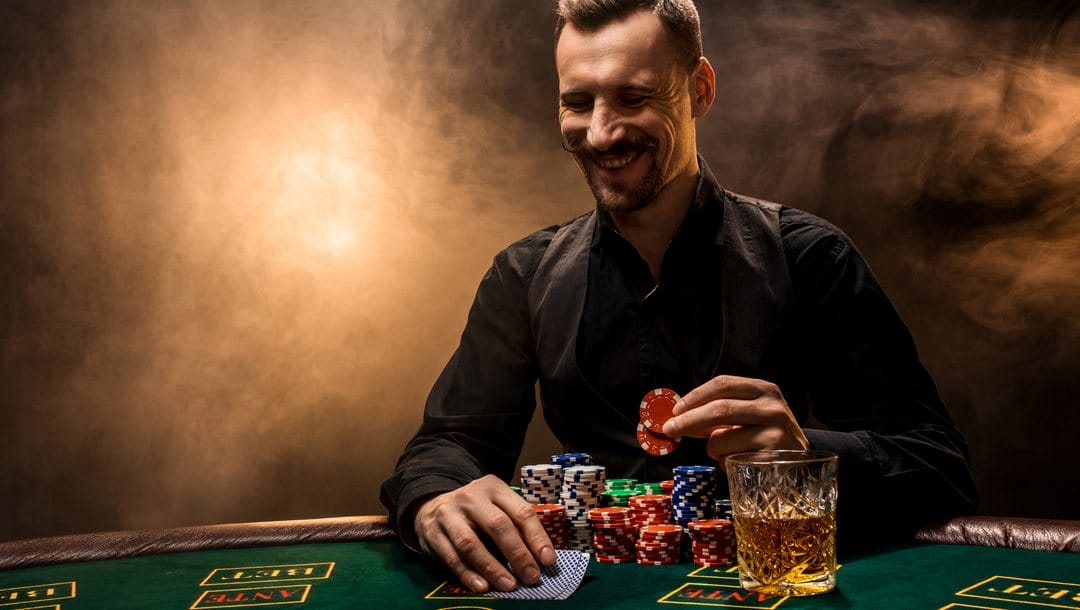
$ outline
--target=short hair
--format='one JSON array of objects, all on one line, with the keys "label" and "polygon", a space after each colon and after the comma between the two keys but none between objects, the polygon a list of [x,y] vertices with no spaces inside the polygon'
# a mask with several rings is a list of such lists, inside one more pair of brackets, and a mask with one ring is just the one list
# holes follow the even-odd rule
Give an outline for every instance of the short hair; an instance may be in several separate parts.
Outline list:
[{"label": "short hair", "polygon": [[656,15],[671,37],[676,60],[692,71],[703,52],[699,14],[692,0],[558,0],[555,39],[557,44],[567,23],[584,32],[594,32],[637,11],[649,11]]}]

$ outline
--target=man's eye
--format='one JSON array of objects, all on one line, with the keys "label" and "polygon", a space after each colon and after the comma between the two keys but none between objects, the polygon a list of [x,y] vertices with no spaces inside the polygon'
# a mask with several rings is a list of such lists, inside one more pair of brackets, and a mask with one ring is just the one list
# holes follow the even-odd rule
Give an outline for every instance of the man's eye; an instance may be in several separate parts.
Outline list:
[{"label": "man's eye", "polygon": [[625,96],[621,98],[622,104],[632,107],[640,106],[645,102],[646,98],[643,96]]},{"label": "man's eye", "polygon": [[561,103],[563,107],[573,111],[580,111],[587,110],[591,104],[589,101],[583,100],[565,100]]}]

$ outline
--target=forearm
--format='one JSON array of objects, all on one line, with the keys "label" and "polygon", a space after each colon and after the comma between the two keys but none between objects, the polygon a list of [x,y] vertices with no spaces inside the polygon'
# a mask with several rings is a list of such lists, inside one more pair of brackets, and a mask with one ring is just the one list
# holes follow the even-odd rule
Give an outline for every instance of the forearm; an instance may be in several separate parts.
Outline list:
[{"label": "forearm", "polygon": [[974,513],[977,505],[977,496],[965,445],[955,431],[932,428],[923,428],[900,433],[885,434],[863,430],[850,432],[809,429],[804,431],[813,449],[832,451],[840,455],[838,511],[842,546],[848,549],[857,549],[869,541],[904,540],[916,529],[933,521],[957,515]]}]

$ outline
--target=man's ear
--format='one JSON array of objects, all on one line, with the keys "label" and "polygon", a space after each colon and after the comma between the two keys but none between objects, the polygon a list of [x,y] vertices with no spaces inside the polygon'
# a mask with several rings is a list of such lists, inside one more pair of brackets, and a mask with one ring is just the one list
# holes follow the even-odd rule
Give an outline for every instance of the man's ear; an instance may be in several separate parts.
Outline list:
[{"label": "man's ear", "polygon": [[696,119],[704,116],[712,106],[715,96],[715,72],[706,57],[700,57],[697,66],[691,74],[689,83],[691,99],[692,117]]}]

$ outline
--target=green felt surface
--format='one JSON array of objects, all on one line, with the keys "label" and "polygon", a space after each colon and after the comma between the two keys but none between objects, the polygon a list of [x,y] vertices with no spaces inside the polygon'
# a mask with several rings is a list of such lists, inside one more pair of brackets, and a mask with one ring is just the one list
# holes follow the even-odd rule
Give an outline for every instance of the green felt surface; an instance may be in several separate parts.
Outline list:
[{"label": "green felt surface", "polygon": [[[659,566],[591,564],[581,588],[565,602],[515,601],[468,596],[428,596],[444,582],[446,574],[429,563],[407,554],[395,541],[359,543],[314,544],[172,554],[107,561],[79,563],[0,572],[0,610],[40,608],[83,609],[190,609],[202,598],[199,608],[296,608],[300,609],[409,608],[625,608],[694,606],[728,608],[988,608],[1011,609],[1080,608],[1080,555],[964,546],[930,545],[899,548],[844,562],[838,574],[838,590],[818,597],[758,599],[738,589],[736,573],[722,569],[699,569],[692,565]],[[293,577],[283,568],[244,571],[232,568],[293,565]],[[75,582],[75,597],[63,597],[71,587]],[[214,593],[249,587],[247,592]],[[255,603],[256,591],[264,598]],[[217,577],[204,585],[208,576]]]}]

